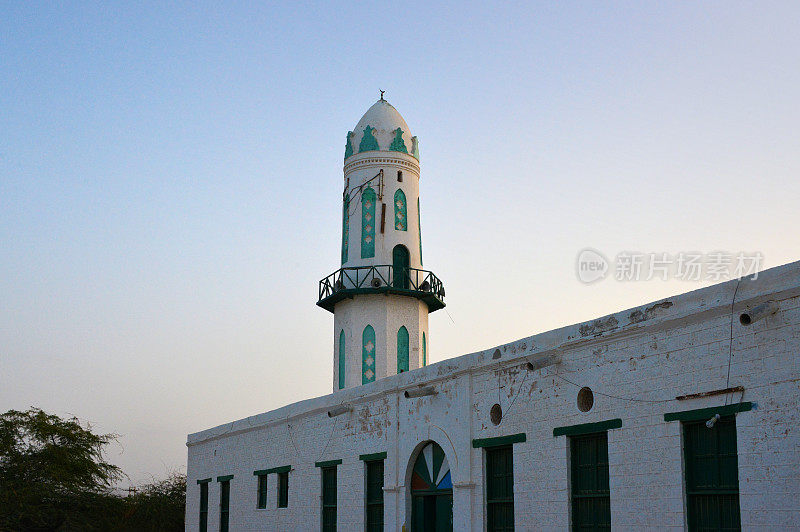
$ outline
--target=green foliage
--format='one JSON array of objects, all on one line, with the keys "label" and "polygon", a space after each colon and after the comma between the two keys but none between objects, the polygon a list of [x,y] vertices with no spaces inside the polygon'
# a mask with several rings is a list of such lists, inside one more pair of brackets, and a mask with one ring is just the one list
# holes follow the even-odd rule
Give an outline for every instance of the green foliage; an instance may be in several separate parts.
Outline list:
[{"label": "green foliage", "polygon": [[85,428],[76,418],[64,419],[32,408],[24,412],[11,410],[0,415],[0,531],[57,531],[78,530],[159,531],[184,530],[185,476],[173,474],[166,479],[140,487],[135,495],[122,497],[112,492],[113,483],[125,477],[120,469],[104,460],[104,447],[117,439],[115,434],[94,434],[88,424]]}]

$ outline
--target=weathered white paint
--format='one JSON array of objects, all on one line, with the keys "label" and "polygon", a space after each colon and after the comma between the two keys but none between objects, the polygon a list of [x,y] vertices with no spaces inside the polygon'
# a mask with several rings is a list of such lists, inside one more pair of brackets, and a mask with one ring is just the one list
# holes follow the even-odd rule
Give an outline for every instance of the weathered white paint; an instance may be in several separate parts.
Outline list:
[{"label": "weathered white paint", "polygon": [[[188,437],[187,530],[197,530],[199,493],[196,479],[231,474],[231,530],[318,530],[320,526],[320,473],[314,461],[343,459],[338,469],[338,523],[340,530],[358,530],[364,527],[364,466],[358,455],[385,451],[385,530],[396,531],[410,518],[409,468],[423,442],[434,440],[446,451],[454,483],[454,529],[480,531],[484,522],[483,449],[472,449],[472,439],[525,433],[528,441],[514,445],[515,517],[517,530],[565,530],[569,527],[568,439],[551,435],[554,427],[622,418],[623,427],[608,431],[612,526],[616,530],[682,530],[686,527],[680,422],[664,422],[663,413],[721,405],[727,402],[752,401],[756,408],[736,415],[742,529],[795,529],[800,521],[800,299],[800,266],[799,262],[764,271],[754,280],[731,281],[597,319],[540,334],[313,399],[193,434]],[[257,481],[254,470],[291,464],[289,508],[276,509],[276,476],[270,474],[267,510],[255,510]],[[730,386],[744,386],[744,396],[715,396],[676,402],[676,396],[725,388],[730,353]],[[749,326],[739,324],[739,313],[771,299],[780,310]],[[584,414],[575,406],[578,387],[561,379],[595,390],[595,405]],[[209,530],[218,529],[219,484],[210,483]],[[413,399],[403,397],[403,390],[421,385],[437,387],[437,395]],[[558,355],[560,362],[529,373],[524,367],[526,362]],[[489,422],[489,409],[499,401],[506,414],[498,427]],[[330,419],[327,409],[347,402],[353,411]],[[628,400],[669,401],[665,404]]]}]

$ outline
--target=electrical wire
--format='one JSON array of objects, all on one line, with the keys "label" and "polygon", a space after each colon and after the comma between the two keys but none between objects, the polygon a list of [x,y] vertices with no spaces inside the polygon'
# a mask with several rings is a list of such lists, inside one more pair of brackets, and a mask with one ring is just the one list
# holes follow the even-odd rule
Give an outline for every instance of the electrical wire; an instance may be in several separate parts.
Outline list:
[{"label": "electrical wire", "polygon": [[[678,399],[651,400],[640,399],[617,396],[600,392],[595,390],[592,390],[593,393],[599,395],[611,398],[628,401],[634,402],[651,403],[664,403],[676,401]],[[583,388],[585,386],[582,386],[565,378],[557,373],[552,375],[562,380],[579,388]]]},{"label": "electrical wire", "polygon": [[[741,276],[737,282],[730,306],[730,327],[729,350],[729,355],[727,369],[726,383],[725,388],[729,388],[730,384],[730,374],[732,358],[733,338],[733,324],[734,316],[733,312],[737,294],[741,281]],[[725,401],[726,406],[728,403],[729,394],[726,394]]]}]

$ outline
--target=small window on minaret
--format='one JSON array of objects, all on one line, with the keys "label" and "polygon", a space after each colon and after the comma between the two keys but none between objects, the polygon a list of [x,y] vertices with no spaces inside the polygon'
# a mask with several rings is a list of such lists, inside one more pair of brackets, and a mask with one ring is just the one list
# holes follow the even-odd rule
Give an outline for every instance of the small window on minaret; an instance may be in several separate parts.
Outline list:
[{"label": "small window on minaret", "polygon": [[402,182],[403,180],[403,176],[402,171],[398,171],[397,174],[397,180],[398,182]]}]

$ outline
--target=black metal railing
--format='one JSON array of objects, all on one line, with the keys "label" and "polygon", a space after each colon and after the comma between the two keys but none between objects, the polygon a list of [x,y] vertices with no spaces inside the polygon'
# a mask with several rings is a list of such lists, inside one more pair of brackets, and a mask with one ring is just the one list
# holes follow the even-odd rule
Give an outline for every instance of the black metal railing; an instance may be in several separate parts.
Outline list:
[{"label": "black metal railing", "polygon": [[445,291],[441,280],[430,271],[407,267],[403,268],[396,268],[391,265],[376,265],[372,266],[352,267],[342,268],[322,279],[319,284],[319,302],[342,291],[363,289],[411,291],[431,294],[443,301],[445,295]]}]

